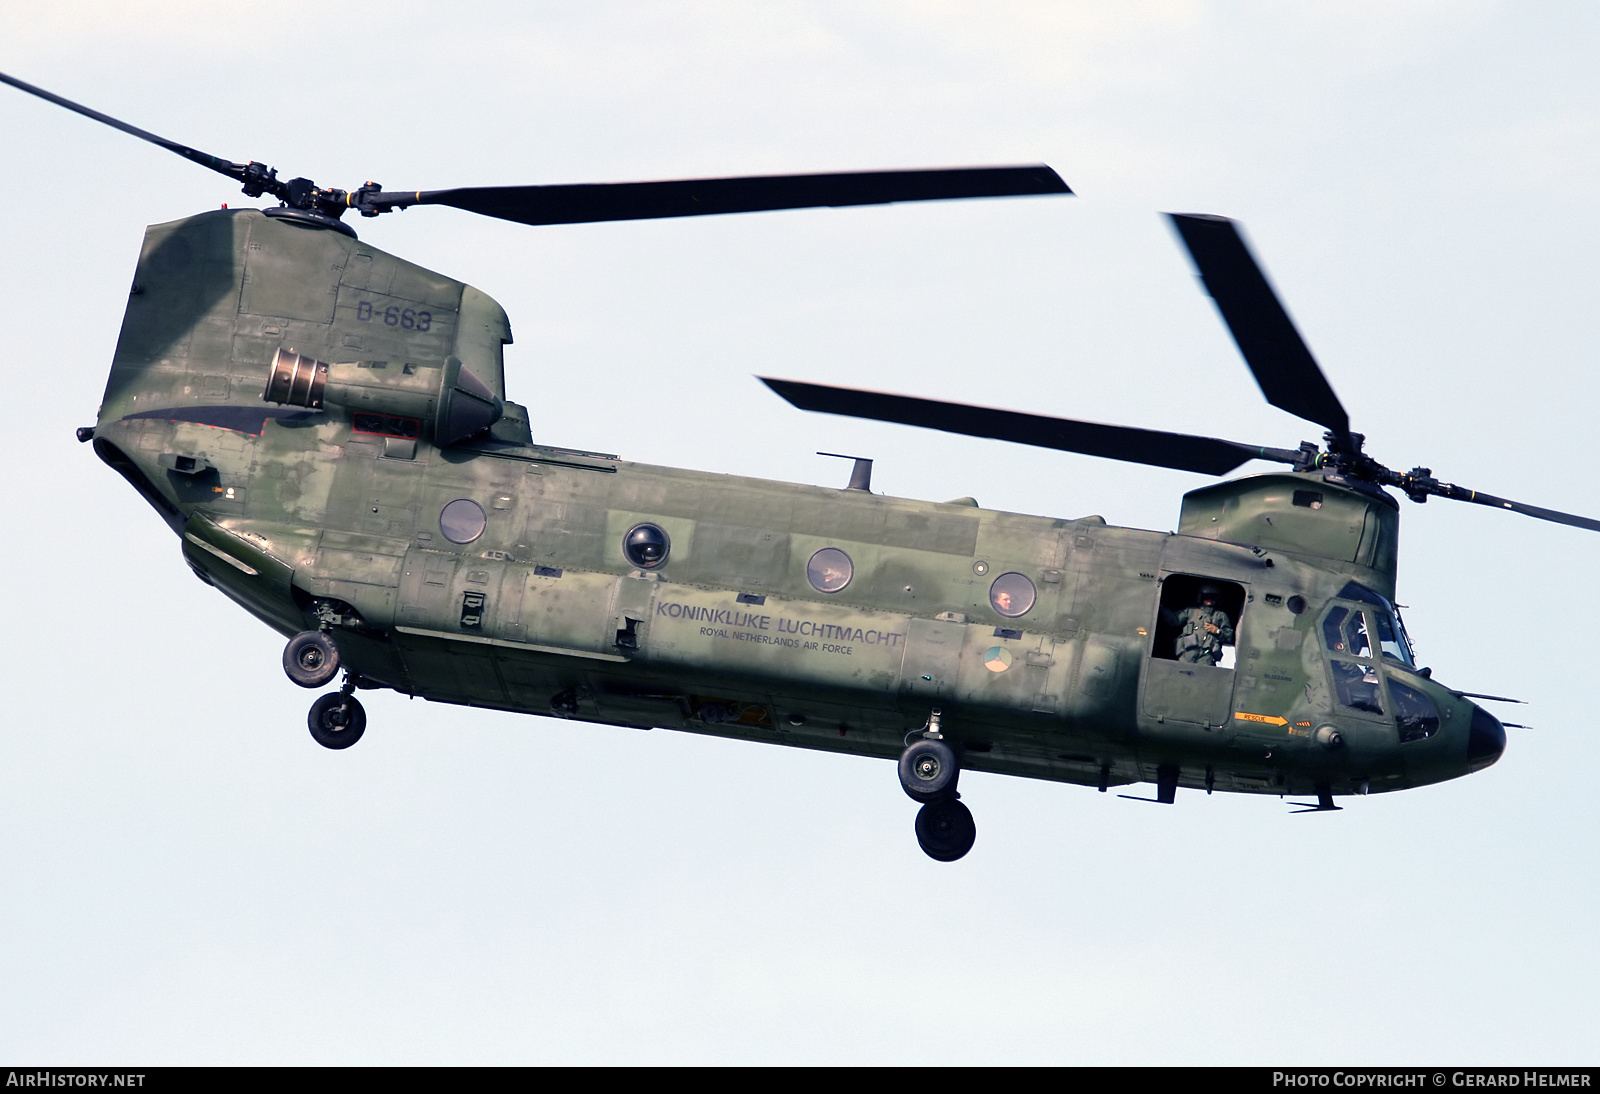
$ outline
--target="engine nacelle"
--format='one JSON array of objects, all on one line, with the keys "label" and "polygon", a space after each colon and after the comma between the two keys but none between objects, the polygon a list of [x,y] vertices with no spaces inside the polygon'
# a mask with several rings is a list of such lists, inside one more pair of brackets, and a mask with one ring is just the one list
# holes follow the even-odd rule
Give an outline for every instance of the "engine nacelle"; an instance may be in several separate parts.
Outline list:
[{"label": "engine nacelle", "polygon": [[416,423],[419,434],[424,424],[430,428],[434,443],[444,448],[488,431],[505,414],[505,403],[453,355],[437,365],[395,361],[371,361],[326,363],[281,347],[274,355],[263,397],[264,401],[312,409],[337,406],[354,415],[369,414]]}]

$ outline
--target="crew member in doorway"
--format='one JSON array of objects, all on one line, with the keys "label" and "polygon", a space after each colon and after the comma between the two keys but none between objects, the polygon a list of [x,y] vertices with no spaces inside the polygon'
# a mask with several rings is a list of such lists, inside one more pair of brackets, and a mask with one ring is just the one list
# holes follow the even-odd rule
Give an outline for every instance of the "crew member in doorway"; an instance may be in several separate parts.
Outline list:
[{"label": "crew member in doorway", "polygon": [[1230,617],[1216,605],[1221,593],[1214,585],[1203,585],[1197,596],[1197,604],[1178,613],[1179,634],[1176,641],[1176,660],[1187,663],[1216,665],[1221,659],[1224,646],[1233,642],[1234,630]]}]

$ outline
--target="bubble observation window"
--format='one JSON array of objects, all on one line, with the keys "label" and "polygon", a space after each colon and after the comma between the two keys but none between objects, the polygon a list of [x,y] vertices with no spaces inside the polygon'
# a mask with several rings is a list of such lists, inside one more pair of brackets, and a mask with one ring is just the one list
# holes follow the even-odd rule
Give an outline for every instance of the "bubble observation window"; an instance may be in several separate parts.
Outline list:
[{"label": "bubble observation window", "polygon": [[642,569],[654,569],[664,564],[670,554],[670,539],[663,529],[653,523],[642,523],[633,527],[624,537],[623,550],[626,557],[632,564]]},{"label": "bubble observation window", "polygon": [[853,576],[853,564],[848,554],[838,548],[828,547],[815,552],[808,561],[806,571],[808,581],[818,592],[833,593],[841,591],[849,584]]},{"label": "bubble observation window", "polygon": [[1032,580],[1020,573],[1010,572],[998,576],[991,586],[989,597],[992,606],[1000,615],[1014,618],[1023,615],[1033,607],[1036,600],[1036,588]]},{"label": "bubble observation window", "polygon": [[446,539],[457,544],[468,544],[480,537],[486,529],[487,522],[485,512],[479,504],[469,499],[456,499],[444,506],[439,518],[440,530]]}]

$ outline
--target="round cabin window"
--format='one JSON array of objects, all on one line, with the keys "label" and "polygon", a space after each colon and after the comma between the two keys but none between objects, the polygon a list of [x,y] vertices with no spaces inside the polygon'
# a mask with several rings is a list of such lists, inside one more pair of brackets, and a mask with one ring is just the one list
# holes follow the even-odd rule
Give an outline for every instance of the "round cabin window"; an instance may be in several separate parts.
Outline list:
[{"label": "round cabin window", "polygon": [[829,547],[820,550],[813,554],[807,564],[807,578],[811,585],[820,592],[832,594],[842,590],[850,583],[853,575],[853,564],[849,556],[840,549]]},{"label": "round cabin window", "polygon": [[441,532],[447,540],[457,544],[468,544],[480,537],[486,529],[487,522],[485,512],[479,504],[469,499],[456,499],[447,504],[440,513],[439,522]]},{"label": "round cabin window", "polygon": [[1036,589],[1032,580],[1020,573],[1008,572],[995,579],[991,586],[989,597],[992,606],[996,612],[1003,616],[1015,618],[1023,615],[1033,607],[1036,599]]},{"label": "round cabin window", "polygon": [[658,568],[667,560],[670,550],[670,541],[666,532],[656,524],[642,523],[632,528],[624,537],[623,550],[628,561],[642,569]]}]

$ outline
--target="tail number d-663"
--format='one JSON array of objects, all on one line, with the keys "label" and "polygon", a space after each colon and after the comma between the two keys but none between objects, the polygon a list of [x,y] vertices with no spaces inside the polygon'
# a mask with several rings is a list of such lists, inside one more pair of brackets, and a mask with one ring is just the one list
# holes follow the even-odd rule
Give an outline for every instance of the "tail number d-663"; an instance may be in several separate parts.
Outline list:
[{"label": "tail number d-663", "polygon": [[432,317],[431,312],[392,304],[378,311],[371,301],[359,301],[357,307],[357,319],[364,322],[372,321],[375,314],[388,326],[424,332],[431,330]]}]

